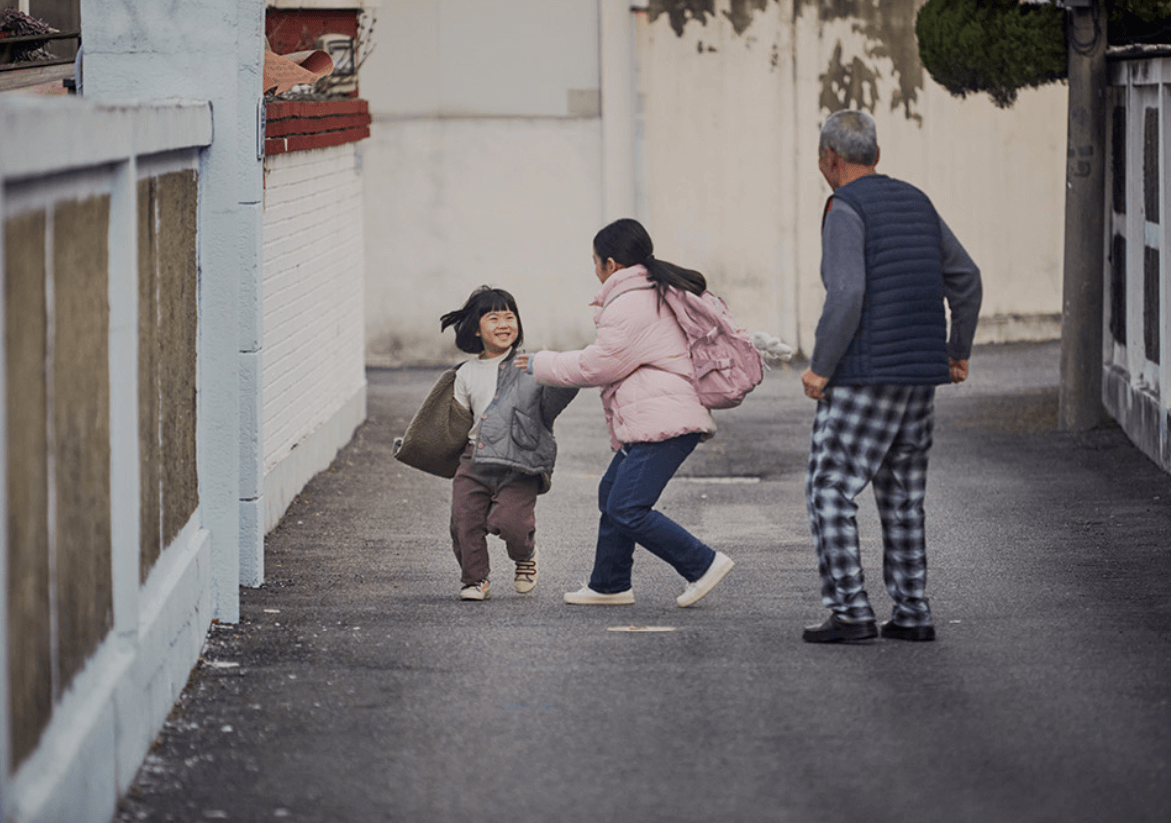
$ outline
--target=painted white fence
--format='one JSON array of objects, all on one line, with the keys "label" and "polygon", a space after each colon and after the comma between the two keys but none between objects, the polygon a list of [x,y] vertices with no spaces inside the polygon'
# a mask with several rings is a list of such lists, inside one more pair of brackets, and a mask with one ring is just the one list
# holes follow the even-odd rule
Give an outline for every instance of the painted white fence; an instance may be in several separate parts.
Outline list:
[{"label": "painted white fence", "polygon": [[1140,449],[1165,469],[1171,472],[1171,441],[1167,432],[1171,409],[1171,245],[1171,67],[1171,57],[1113,61],[1109,68],[1109,96],[1107,110],[1108,169],[1106,190],[1107,236],[1104,308],[1103,401],[1107,409]]}]

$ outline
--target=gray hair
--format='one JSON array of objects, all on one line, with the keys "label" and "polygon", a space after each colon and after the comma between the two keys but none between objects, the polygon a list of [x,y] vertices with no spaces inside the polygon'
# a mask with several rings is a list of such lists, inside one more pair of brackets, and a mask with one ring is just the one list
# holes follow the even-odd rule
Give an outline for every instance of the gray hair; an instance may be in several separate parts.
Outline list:
[{"label": "gray hair", "polygon": [[847,109],[835,112],[827,118],[821,129],[819,145],[819,156],[828,148],[833,149],[843,160],[869,166],[877,163],[878,149],[875,121],[871,115],[864,111]]}]

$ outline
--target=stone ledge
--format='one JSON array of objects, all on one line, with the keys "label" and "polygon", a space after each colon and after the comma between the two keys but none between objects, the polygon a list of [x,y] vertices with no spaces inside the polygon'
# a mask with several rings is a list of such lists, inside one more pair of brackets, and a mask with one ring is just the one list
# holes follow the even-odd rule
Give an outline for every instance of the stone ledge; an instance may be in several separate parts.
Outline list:
[{"label": "stone ledge", "polygon": [[361,140],[370,136],[371,118],[366,100],[348,100],[344,101],[279,101],[266,103],[265,156],[337,145]]}]

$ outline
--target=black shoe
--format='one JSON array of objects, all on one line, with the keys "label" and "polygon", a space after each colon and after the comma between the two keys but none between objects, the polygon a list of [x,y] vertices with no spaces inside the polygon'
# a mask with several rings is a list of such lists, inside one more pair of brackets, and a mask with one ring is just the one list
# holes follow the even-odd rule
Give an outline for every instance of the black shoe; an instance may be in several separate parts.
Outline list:
[{"label": "black shoe", "polygon": [[930,625],[908,627],[897,624],[890,620],[881,624],[881,636],[884,638],[918,642],[931,641],[935,640],[935,633],[934,626]]},{"label": "black shoe", "polygon": [[872,639],[878,636],[878,631],[874,620],[851,622],[841,619],[835,612],[823,623],[819,625],[806,627],[803,633],[803,641],[812,643],[857,642]]}]

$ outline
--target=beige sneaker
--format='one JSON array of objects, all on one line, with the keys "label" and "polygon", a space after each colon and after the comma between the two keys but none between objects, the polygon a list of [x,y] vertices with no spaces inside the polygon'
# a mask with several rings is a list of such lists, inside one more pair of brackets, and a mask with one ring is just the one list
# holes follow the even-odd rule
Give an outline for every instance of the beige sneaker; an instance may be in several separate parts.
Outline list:
[{"label": "beige sneaker", "polygon": [[729,572],[735,563],[723,552],[717,552],[709,568],[701,578],[687,585],[684,591],[677,599],[677,606],[686,607],[693,605],[710,592],[713,587]]},{"label": "beige sneaker", "polygon": [[567,604],[582,605],[629,605],[635,602],[632,589],[621,592],[610,594],[596,592],[586,585],[577,591],[565,593],[564,600]]},{"label": "beige sneaker", "polygon": [[465,586],[461,589],[460,596],[462,600],[483,601],[491,598],[491,593],[490,582],[486,579],[475,584]]},{"label": "beige sneaker", "polygon": [[532,591],[537,582],[537,552],[535,548],[530,559],[516,562],[516,568],[514,580],[514,587],[517,592],[522,593],[527,593]]}]

